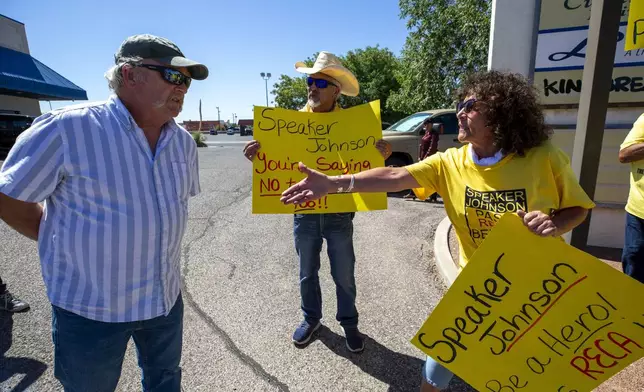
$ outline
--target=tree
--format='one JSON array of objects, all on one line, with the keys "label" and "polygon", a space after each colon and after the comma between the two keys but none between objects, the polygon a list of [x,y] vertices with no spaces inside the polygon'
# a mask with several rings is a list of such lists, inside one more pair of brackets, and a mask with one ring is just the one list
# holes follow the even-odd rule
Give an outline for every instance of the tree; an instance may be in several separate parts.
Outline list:
[{"label": "tree", "polygon": [[453,106],[453,93],[465,75],[486,68],[489,36],[491,0],[400,0],[401,18],[408,18],[407,26],[410,31],[406,41],[397,75],[401,88],[388,99],[388,107],[393,110],[410,113],[436,108]]},{"label": "tree", "polygon": [[[398,66],[398,60],[390,50],[376,46],[349,51],[345,56],[339,56],[344,66],[353,72],[360,84],[360,92],[358,96],[352,97],[341,95],[339,102],[342,107],[347,108],[379,99],[381,103],[381,116],[383,121],[395,121],[403,115],[387,107],[387,101],[391,93],[401,87],[395,77]],[[279,107],[290,109],[300,109],[306,104],[307,98],[306,76],[292,78],[286,75],[281,75],[272,92]],[[308,66],[312,66],[317,57],[317,53],[304,61]]]},{"label": "tree", "polygon": [[274,88],[271,92],[275,97],[275,101],[278,107],[294,110],[299,110],[307,103],[307,89],[305,77],[292,77],[285,75],[280,75],[278,82],[274,84]]},{"label": "tree", "polygon": [[387,107],[387,102],[391,94],[399,89],[400,85],[398,81],[395,77],[399,65],[399,61],[391,51],[386,48],[373,47],[369,46],[364,49],[358,49],[348,52],[342,59],[343,65],[353,72],[360,84],[360,94],[356,97],[341,96],[340,103],[342,107],[349,107],[373,101],[379,99],[381,106],[381,116],[383,121],[392,122],[401,118],[402,114]]},{"label": "tree", "polygon": [[[291,77],[283,74],[279,76],[279,81],[273,85],[274,89],[270,92],[275,96],[275,102],[278,107],[294,110],[298,110],[305,106],[307,99],[307,93],[306,76],[296,77]],[[312,67],[317,56],[317,53],[312,57],[307,58],[304,62],[307,67]]]}]

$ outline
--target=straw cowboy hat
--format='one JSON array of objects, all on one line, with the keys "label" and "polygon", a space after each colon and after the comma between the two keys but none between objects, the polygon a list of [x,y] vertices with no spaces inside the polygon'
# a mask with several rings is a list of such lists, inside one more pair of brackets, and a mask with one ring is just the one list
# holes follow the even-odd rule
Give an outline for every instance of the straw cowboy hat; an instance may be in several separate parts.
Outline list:
[{"label": "straw cowboy hat", "polygon": [[359,92],[359,84],[353,73],[343,66],[338,58],[331,53],[323,51],[319,53],[319,54],[313,66],[308,68],[304,62],[297,62],[295,65],[296,71],[310,75],[317,73],[322,73],[336,80],[340,85],[341,93],[348,96],[357,96]]}]

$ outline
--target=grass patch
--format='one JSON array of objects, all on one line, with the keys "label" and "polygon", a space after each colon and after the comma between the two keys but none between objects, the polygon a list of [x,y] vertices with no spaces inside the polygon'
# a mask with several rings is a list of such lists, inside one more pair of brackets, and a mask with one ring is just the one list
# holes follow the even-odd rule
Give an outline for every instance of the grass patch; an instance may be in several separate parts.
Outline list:
[{"label": "grass patch", "polygon": [[205,143],[206,137],[200,132],[191,132],[191,134],[198,147],[207,147],[207,144]]}]

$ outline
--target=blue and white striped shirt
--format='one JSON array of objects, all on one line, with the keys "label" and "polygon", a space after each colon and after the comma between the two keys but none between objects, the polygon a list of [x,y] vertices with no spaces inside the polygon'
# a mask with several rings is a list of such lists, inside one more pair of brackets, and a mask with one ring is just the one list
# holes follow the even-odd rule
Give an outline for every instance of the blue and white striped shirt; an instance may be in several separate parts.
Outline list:
[{"label": "blue and white striped shirt", "polygon": [[41,221],[38,242],[42,271],[50,303],[87,318],[105,322],[123,322],[145,320],[169,313],[180,292],[180,245],[186,227],[188,198],[200,192],[196,144],[189,133],[172,120],[164,126],[154,156],[143,133],[120,100],[114,95],[107,102],[73,106],[42,115],[20,136],[0,170],[0,192],[19,200],[30,202],[44,202],[45,210]]}]

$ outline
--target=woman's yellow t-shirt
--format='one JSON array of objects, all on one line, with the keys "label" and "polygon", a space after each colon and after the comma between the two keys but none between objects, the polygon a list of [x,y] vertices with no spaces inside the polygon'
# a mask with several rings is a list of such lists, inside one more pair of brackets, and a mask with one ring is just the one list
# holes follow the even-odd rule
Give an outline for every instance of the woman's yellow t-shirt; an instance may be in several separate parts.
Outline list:
[{"label": "woman's yellow t-shirt", "polygon": [[[644,160],[639,160],[630,163],[631,170],[630,179],[630,187],[627,205],[625,209],[629,213],[638,217],[644,220]],[[632,146],[632,145],[644,142],[644,114],[642,114],[636,122],[624,141],[620,146],[620,150]]]},{"label": "woman's yellow t-shirt", "polygon": [[504,213],[516,213],[519,209],[527,212],[539,210],[549,215],[553,211],[577,206],[590,209],[595,206],[578,183],[570,166],[568,155],[547,141],[543,145],[528,150],[523,158],[515,154],[510,154],[497,163],[490,166],[480,166],[474,163],[468,144],[462,147],[449,149],[443,153],[439,153],[406,168],[422,187],[414,190],[418,198],[424,199],[436,191],[442,196],[447,214],[455,228],[460,248],[460,267],[464,268],[468,261]]}]

